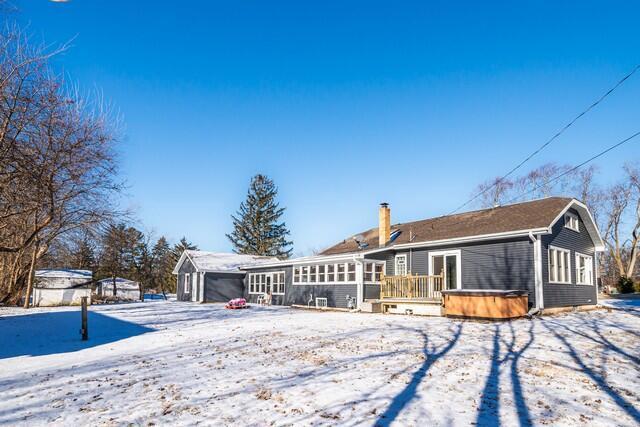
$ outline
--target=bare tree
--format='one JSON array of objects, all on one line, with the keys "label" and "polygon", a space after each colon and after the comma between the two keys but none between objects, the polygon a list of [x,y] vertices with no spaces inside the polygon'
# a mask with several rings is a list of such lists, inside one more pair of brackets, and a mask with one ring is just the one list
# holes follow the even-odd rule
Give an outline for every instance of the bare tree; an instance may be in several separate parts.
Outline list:
[{"label": "bare tree", "polygon": [[55,241],[76,230],[97,225],[109,220],[117,213],[114,209],[113,194],[121,190],[122,186],[118,180],[114,147],[116,133],[109,114],[98,104],[88,103],[85,98],[65,90],[65,82],[50,71],[48,63],[50,57],[64,48],[49,52],[42,46],[32,47],[28,37],[15,27],[10,27],[0,34],[0,302],[18,302],[26,287],[25,300],[29,301],[35,267],[38,261]]},{"label": "bare tree", "polygon": [[628,164],[624,168],[625,173],[622,181],[608,188],[606,192],[603,234],[608,253],[617,269],[619,277],[633,278],[638,257],[640,238],[640,171],[636,165]]}]

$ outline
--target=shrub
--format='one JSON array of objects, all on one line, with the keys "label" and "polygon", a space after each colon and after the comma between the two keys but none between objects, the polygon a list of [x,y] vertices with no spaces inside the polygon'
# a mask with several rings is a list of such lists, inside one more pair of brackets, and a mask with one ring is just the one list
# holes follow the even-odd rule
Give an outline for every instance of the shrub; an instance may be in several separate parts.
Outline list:
[{"label": "shrub", "polygon": [[617,283],[617,288],[620,293],[624,294],[629,293],[633,293],[634,291],[634,283],[632,279],[628,277],[624,276],[620,277]]}]

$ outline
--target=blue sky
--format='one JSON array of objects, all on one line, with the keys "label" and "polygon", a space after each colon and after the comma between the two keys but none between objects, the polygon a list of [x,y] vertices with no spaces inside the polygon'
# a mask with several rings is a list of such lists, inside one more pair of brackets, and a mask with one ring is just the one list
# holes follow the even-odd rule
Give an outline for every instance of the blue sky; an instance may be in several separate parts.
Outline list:
[{"label": "blue sky", "polygon": [[[623,2],[428,2],[172,1],[80,1],[57,3],[41,0],[13,0],[21,11],[15,16],[49,44],[73,39],[72,48],[54,61],[83,91],[99,89],[123,117],[121,152],[123,174],[130,186],[126,203],[134,207],[144,226],[175,240],[184,235],[206,250],[231,250],[224,234],[231,229],[231,217],[244,197],[250,177],[260,171],[276,181],[297,254],[322,247],[377,224],[377,204],[390,201],[394,223],[444,214],[467,200],[478,183],[510,169],[640,62],[639,6]],[[553,160],[574,165],[640,129],[640,73],[530,163],[532,167]],[[640,145],[636,141],[599,160],[602,182],[615,180],[624,161],[639,159]]]}]

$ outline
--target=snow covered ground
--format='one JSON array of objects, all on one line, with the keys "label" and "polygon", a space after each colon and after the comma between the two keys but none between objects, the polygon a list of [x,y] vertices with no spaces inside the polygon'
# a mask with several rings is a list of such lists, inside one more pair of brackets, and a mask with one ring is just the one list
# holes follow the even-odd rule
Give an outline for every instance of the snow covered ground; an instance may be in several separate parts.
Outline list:
[{"label": "snow covered ground", "polygon": [[90,307],[90,342],[79,342],[79,308],[21,309],[0,309],[0,423],[11,425],[128,425],[338,425],[545,425],[638,425],[640,421],[640,315],[637,311],[606,310],[500,323],[457,321],[441,318],[306,311],[278,307],[225,310],[220,306],[161,301]]}]

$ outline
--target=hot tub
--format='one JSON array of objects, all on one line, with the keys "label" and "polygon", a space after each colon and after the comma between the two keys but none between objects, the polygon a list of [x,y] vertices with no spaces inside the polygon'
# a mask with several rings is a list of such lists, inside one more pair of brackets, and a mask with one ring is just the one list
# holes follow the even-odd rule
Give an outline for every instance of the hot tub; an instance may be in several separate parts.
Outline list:
[{"label": "hot tub", "polygon": [[485,319],[508,319],[522,317],[526,315],[528,310],[528,292],[521,290],[504,290],[459,289],[455,290],[446,290],[442,291],[443,298],[444,312],[446,316],[457,317],[463,317]]}]

